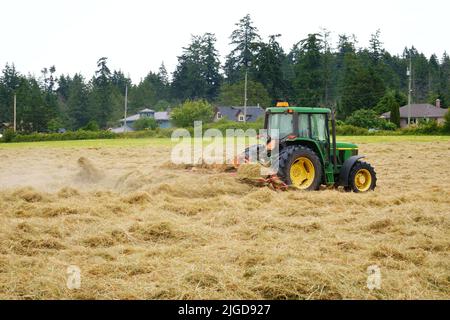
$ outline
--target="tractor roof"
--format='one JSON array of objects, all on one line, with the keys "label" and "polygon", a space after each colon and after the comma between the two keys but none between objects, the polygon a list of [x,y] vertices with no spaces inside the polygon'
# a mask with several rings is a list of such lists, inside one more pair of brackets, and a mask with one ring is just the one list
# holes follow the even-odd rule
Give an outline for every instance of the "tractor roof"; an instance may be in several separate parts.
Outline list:
[{"label": "tractor roof", "polygon": [[293,112],[304,113],[327,114],[331,113],[331,110],[327,108],[322,108],[302,107],[274,107],[270,108],[266,108],[267,112],[272,113],[284,113],[289,111]]}]

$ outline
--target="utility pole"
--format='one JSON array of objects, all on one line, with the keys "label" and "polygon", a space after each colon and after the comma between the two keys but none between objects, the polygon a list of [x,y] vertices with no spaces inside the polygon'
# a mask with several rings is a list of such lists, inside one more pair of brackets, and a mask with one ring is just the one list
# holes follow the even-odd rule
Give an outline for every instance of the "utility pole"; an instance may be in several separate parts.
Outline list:
[{"label": "utility pole", "polygon": [[14,108],[13,115],[14,113],[13,117],[14,115],[13,124],[13,131],[16,132],[16,113],[17,115],[16,108],[16,94],[14,94]]},{"label": "utility pole", "polygon": [[407,72],[408,77],[409,75],[408,93],[408,126],[410,126],[411,120],[411,105],[412,101],[411,97],[412,89],[412,62],[411,55],[410,53],[409,62],[409,68]]},{"label": "utility pole", "polygon": [[247,86],[248,70],[247,70],[248,68],[246,67],[245,77],[245,81],[244,96],[244,123],[246,122],[247,114]]},{"label": "utility pole", "polygon": [[125,98],[124,115],[124,132],[128,131],[127,130],[126,117],[127,119],[127,105],[128,91],[128,87],[126,84],[125,93]]}]

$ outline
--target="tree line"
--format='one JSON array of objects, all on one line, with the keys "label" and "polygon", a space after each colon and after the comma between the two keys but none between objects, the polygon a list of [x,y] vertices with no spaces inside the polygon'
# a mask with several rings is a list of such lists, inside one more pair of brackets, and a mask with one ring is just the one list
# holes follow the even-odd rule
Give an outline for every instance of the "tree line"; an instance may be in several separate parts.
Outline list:
[{"label": "tree line", "polygon": [[211,33],[192,36],[191,42],[181,50],[176,68],[170,77],[163,63],[156,73],[151,71],[138,83],[134,83],[121,71],[109,70],[107,57],[98,59],[96,73],[89,79],[80,74],[56,76],[56,67],[44,68],[39,77],[20,74],[12,63],[3,68],[0,78],[0,123],[11,123],[13,116],[13,96],[17,95],[17,130],[28,132],[55,131],[61,128],[72,130],[93,126],[105,128],[117,125],[117,120],[123,117],[125,86],[129,89],[129,113],[134,112],[144,107],[150,107],[158,111],[177,106],[187,100],[205,100],[212,104],[229,105],[244,105],[244,76],[248,75],[248,105],[272,106],[278,100],[288,100],[292,105],[329,107],[336,106],[339,119],[353,119],[358,111],[377,113],[393,110],[407,103],[408,81],[407,70],[410,60],[412,65],[412,101],[416,103],[435,103],[436,99],[441,99],[441,105],[447,107],[450,103],[450,58],[446,52],[441,58],[433,54],[428,58],[414,47],[404,49],[402,55],[393,55],[383,48],[380,30],[371,35],[368,47],[358,47],[356,36],[340,34],[337,43],[330,42],[330,31],[323,29],[299,41],[289,51],[285,51],[279,43],[280,34],[270,35],[265,41],[260,35],[250,16],[246,15],[236,25],[230,36],[231,51],[225,56],[225,64],[221,64],[215,35]]}]

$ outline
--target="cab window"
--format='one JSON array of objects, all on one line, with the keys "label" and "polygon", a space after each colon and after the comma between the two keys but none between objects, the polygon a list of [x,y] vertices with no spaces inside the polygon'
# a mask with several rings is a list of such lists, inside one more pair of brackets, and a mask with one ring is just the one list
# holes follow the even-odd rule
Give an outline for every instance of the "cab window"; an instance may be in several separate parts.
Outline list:
[{"label": "cab window", "polygon": [[322,141],[327,141],[328,139],[327,135],[326,122],[326,118],[325,114],[312,114],[311,117],[311,129],[312,139]]},{"label": "cab window", "polygon": [[299,136],[302,137],[309,137],[309,121],[308,119],[309,115],[307,114],[303,114],[299,113],[298,116],[298,124]]},{"label": "cab window", "polygon": [[274,114],[270,114],[268,124],[269,135],[270,134],[272,133],[270,131],[275,129],[279,129],[279,138],[281,139],[289,135],[289,134],[293,133],[293,118],[292,114],[276,113],[272,113]]}]

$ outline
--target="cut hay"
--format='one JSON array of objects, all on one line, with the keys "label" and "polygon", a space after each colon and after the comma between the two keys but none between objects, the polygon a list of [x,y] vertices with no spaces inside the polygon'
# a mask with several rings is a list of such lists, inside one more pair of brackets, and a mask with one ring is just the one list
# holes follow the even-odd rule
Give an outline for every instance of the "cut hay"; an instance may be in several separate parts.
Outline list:
[{"label": "cut hay", "polygon": [[258,179],[264,177],[263,175],[263,171],[264,167],[258,164],[243,164],[238,167],[237,174],[239,179]]},{"label": "cut hay", "polygon": [[[41,149],[20,147],[2,149],[0,204],[0,299],[448,299],[450,295],[450,214],[450,178],[448,174],[450,153],[447,141],[420,142],[402,140],[402,142],[377,142],[360,144],[360,151],[377,170],[378,186],[375,192],[357,194],[334,190],[277,192],[242,182],[267,177],[258,165],[242,165],[236,173],[227,171],[226,166],[173,167],[164,164],[170,157],[170,148],[158,146],[107,148],[47,148],[43,158]],[[369,290],[367,286],[367,269],[378,265],[382,275],[381,289]],[[81,271],[81,289],[67,289],[67,266],[78,266]]]},{"label": "cut hay", "polygon": [[80,157],[77,162],[80,169],[80,170],[77,175],[77,180],[81,182],[88,183],[94,183],[99,181],[104,178],[104,174],[94,166],[94,164],[88,159],[84,157]]}]

